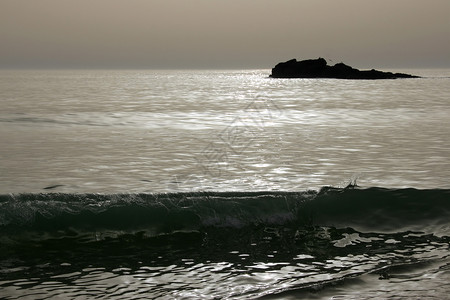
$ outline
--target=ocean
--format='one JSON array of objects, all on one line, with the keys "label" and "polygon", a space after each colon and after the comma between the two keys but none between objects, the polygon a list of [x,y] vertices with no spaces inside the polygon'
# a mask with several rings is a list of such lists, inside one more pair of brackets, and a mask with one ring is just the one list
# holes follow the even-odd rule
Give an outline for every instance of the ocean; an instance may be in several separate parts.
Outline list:
[{"label": "ocean", "polygon": [[423,78],[386,80],[290,79],[269,78],[270,70],[1,70],[0,78],[0,299],[450,299],[450,69],[386,70],[419,75]]}]

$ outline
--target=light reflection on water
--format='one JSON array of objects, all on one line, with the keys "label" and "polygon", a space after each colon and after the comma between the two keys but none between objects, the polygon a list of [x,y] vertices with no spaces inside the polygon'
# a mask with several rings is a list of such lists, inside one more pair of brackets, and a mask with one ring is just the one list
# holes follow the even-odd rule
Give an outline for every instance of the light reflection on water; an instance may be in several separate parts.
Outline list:
[{"label": "light reflection on water", "polygon": [[448,135],[449,91],[448,78],[370,81],[320,80],[276,80],[267,78],[265,71],[142,71],[86,72],[80,71],[2,73],[2,102],[0,137],[3,146],[0,153],[3,158],[0,192],[36,192],[47,186],[58,185],[61,192],[163,192],[168,190],[231,189],[267,189],[294,190],[344,184],[356,178],[364,186],[407,187],[448,187],[450,147]]},{"label": "light reflection on water", "polygon": [[[161,267],[142,266],[138,269],[120,268],[109,271],[102,268],[87,268],[79,272],[64,273],[44,279],[36,278],[13,280],[0,282],[4,295],[9,295],[8,300],[17,297],[21,299],[48,299],[54,297],[73,299],[79,297],[107,299],[117,299],[139,297],[155,299],[215,299],[220,298],[253,299],[257,296],[272,295],[269,299],[288,299],[287,295],[292,294],[309,292],[318,293],[329,282],[331,287],[323,293],[324,299],[327,294],[331,293],[336,297],[339,293],[352,294],[351,284],[354,278],[383,266],[383,257],[370,257],[366,254],[346,257],[335,257],[324,262],[310,264],[285,262],[275,263],[258,263],[248,266],[233,265],[229,263],[194,263]],[[358,293],[360,299],[371,299],[382,283],[382,295],[386,298],[388,294],[412,297],[417,293],[423,296],[430,287],[439,288],[434,295],[444,295],[446,281],[449,277],[448,271],[438,269],[424,270],[400,270],[397,274],[394,268],[387,279],[380,283],[379,273],[364,275],[358,282],[358,292],[367,289],[365,294]],[[416,285],[413,290],[404,290],[407,285],[413,286],[415,281],[424,279],[428,282],[425,290]]]},{"label": "light reflection on water", "polygon": [[[407,233],[382,234],[376,233],[357,233],[350,229],[317,228],[309,233],[290,232],[281,227],[262,229],[262,236],[250,235],[249,245],[244,240],[223,240],[223,230],[207,244],[200,245],[193,241],[187,244],[167,244],[166,248],[155,248],[153,244],[137,240],[119,244],[115,241],[89,245],[92,249],[64,248],[62,243],[57,258],[51,253],[35,254],[32,248],[26,255],[30,263],[35,259],[40,263],[30,267],[25,272],[16,268],[24,263],[19,260],[11,261],[9,267],[3,260],[0,287],[6,299],[45,299],[61,297],[66,299],[85,298],[116,299],[131,298],[174,299],[252,299],[266,295],[270,299],[287,299],[307,295],[325,299],[330,296],[347,295],[356,298],[352,286],[357,283],[360,299],[371,299],[382,288],[384,297],[388,295],[409,297],[417,295],[427,295],[429,288],[437,288],[435,295],[445,295],[445,283],[449,276],[448,239],[440,239],[430,235]],[[410,290],[405,289],[418,280],[423,283]],[[288,233],[286,237],[280,236],[280,232]],[[23,278],[23,274],[27,274],[28,278]]]}]

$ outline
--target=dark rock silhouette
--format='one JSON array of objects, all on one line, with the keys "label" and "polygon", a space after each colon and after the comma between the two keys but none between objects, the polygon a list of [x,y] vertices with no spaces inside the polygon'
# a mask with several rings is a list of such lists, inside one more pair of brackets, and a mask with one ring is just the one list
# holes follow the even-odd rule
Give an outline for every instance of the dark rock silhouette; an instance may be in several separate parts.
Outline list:
[{"label": "dark rock silhouette", "polygon": [[359,70],[351,67],[343,63],[338,63],[333,66],[329,66],[324,58],[317,58],[319,59],[314,59],[299,61],[293,59],[285,62],[279,63],[273,68],[270,77],[275,78],[326,78],[349,79],[385,79],[408,78],[418,78],[418,76],[400,73],[385,72],[372,69],[373,70]]}]

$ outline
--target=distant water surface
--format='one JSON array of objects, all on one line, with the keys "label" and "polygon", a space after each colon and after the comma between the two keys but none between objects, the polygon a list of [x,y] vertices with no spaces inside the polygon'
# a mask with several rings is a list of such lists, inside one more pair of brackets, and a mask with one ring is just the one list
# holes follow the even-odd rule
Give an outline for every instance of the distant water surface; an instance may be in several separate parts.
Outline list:
[{"label": "distant water surface", "polygon": [[448,187],[450,147],[449,131],[450,125],[450,70],[399,70],[425,76],[420,79],[382,80],[371,81],[320,79],[269,79],[270,70],[215,71],[0,71],[0,158],[0,193],[40,192],[48,186],[59,192],[162,192],[180,190],[289,190],[317,189],[325,185],[343,185],[355,179],[363,186],[435,188]]}]

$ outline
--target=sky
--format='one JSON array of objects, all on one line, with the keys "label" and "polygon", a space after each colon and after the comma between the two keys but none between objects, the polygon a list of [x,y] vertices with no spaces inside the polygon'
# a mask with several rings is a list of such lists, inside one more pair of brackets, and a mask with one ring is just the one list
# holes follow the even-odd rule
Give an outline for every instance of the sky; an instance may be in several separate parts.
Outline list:
[{"label": "sky", "polygon": [[357,68],[377,68],[381,67],[404,68],[450,68],[450,0],[442,0],[251,0],[66,0],[0,0],[0,68],[101,68],[156,69],[222,68],[227,69],[272,68],[276,63],[294,58],[301,59],[324,57],[331,63],[343,62]]}]

